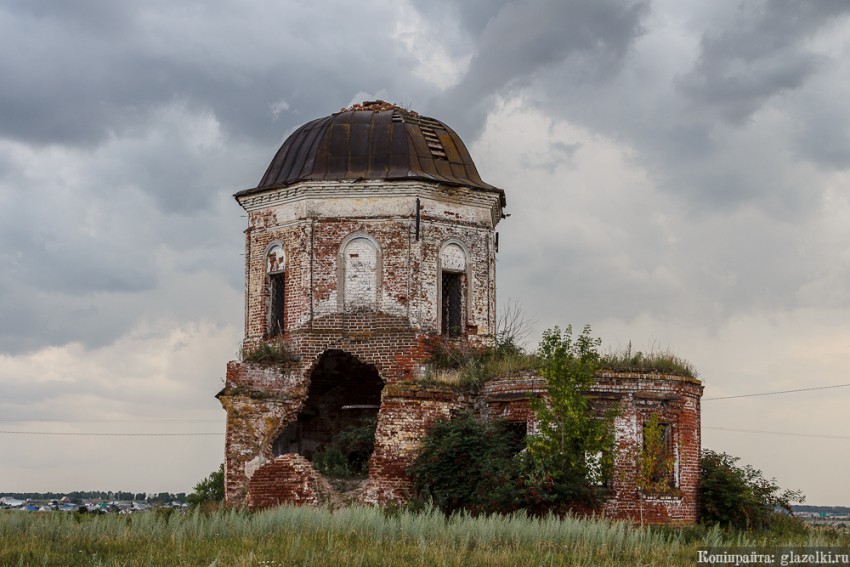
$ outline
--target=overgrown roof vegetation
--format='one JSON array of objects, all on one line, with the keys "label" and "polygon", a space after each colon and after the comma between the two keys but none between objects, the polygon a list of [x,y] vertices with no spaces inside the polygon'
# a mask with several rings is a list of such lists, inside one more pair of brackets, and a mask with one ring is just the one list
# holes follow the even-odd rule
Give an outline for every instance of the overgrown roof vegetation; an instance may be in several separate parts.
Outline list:
[{"label": "overgrown roof vegetation", "polygon": [[[427,373],[420,381],[426,383],[447,385],[461,388],[476,389],[490,380],[509,377],[520,372],[540,370],[539,348],[533,352],[528,352],[513,333],[500,330],[491,340],[490,346],[473,345],[464,340],[434,337],[428,346]],[[596,365],[598,371],[653,373],[698,378],[698,372],[690,362],[666,349],[654,349],[648,352],[633,351],[630,342],[624,349],[611,351],[599,355]]]},{"label": "overgrown roof vegetation", "polygon": [[505,377],[524,371],[535,370],[538,366],[536,353],[530,353],[522,346],[529,334],[535,322],[527,318],[516,301],[510,300],[500,314],[498,327],[495,334],[485,338],[489,346],[473,345],[466,341],[441,337],[434,337],[429,345],[429,357],[427,361],[427,373],[421,380],[422,382],[440,384],[474,390],[486,382],[496,378]]},{"label": "overgrown roof vegetation", "polygon": [[271,363],[287,363],[297,360],[287,347],[281,337],[277,337],[267,342],[262,342],[252,349],[247,349],[240,348],[238,355],[240,360],[244,362]]},{"label": "overgrown roof vegetation", "polygon": [[652,350],[648,352],[637,351],[633,353],[630,341],[627,347],[619,351],[610,351],[600,356],[600,368],[608,370],[669,374],[694,378],[698,378],[698,371],[690,362],[678,356],[667,349]]},{"label": "overgrown roof vegetation", "polygon": [[441,384],[466,389],[474,390],[492,379],[509,376],[521,371],[534,370],[537,366],[537,355],[527,353],[512,343],[501,343],[497,341],[492,346],[480,346],[471,344],[464,340],[445,339],[441,337],[435,337],[429,344],[429,357],[427,361],[427,374],[419,381],[429,384]]}]

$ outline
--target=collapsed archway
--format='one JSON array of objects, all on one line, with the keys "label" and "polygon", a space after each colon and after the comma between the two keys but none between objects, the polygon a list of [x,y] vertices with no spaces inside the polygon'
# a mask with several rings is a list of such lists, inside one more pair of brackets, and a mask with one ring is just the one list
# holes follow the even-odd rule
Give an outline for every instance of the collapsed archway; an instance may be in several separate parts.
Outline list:
[{"label": "collapsed archway", "polygon": [[352,355],[340,350],[328,350],[319,357],[311,374],[307,398],[297,420],[286,427],[273,444],[272,451],[275,456],[287,453],[298,453],[312,461],[315,467],[329,476],[342,477],[366,476],[368,461],[374,445],[374,434],[384,383],[374,365],[365,364]]}]

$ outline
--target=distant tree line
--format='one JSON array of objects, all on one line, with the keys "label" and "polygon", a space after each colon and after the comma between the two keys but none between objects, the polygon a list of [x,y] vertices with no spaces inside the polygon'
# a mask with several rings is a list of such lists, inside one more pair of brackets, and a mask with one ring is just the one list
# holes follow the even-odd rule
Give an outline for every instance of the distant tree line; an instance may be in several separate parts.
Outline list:
[{"label": "distant tree line", "polygon": [[186,502],[186,492],[176,493],[163,492],[157,493],[136,493],[121,491],[71,491],[69,492],[0,492],[0,495],[23,500],[27,499],[36,500],[58,500],[64,497],[74,500],[105,500],[136,501],[158,504],[163,504],[175,501]]}]

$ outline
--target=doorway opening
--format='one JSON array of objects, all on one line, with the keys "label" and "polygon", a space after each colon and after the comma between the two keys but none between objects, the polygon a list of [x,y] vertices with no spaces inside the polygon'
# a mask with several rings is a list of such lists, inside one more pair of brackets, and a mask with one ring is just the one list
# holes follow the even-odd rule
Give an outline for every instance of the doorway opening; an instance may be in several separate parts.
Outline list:
[{"label": "doorway opening", "polygon": [[355,357],[341,350],[327,350],[318,360],[311,375],[307,399],[296,421],[285,428],[274,442],[272,452],[276,456],[286,453],[298,453],[310,460],[318,471],[331,478],[365,478],[368,474],[368,462],[373,450],[376,423],[384,384],[375,366],[363,363]]}]

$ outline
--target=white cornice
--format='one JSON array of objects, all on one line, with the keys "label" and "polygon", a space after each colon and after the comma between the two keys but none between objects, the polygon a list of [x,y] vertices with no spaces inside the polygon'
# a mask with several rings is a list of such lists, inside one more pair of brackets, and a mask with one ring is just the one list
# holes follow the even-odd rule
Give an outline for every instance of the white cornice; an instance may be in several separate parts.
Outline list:
[{"label": "white cornice", "polygon": [[[492,229],[474,224],[451,222],[428,218],[422,221],[422,226],[437,226],[449,228],[453,228],[462,227],[464,230],[479,233],[490,233]],[[310,226],[322,223],[324,219],[316,218],[297,218],[278,224],[259,227],[254,229],[260,232],[267,231],[272,231],[302,226]],[[375,225],[393,223],[404,223],[409,224],[412,228],[414,221],[410,216],[403,217],[397,216],[380,218],[372,217],[366,217],[346,216],[345,220],[355,221],[367,225]]]},{"label": "white cornice", "polygon": [[310,182],[302,182],[283,188],[278,188],[236,197],[240,205],[249,212],[276,206],[291,204],[306,200],[338,198],[379,198],[418,197],[451,204],[478,207],[490,209],[494,226],[499,222],[502,212],[500,194],[493,192],[487,192],[475,189],[414,181],[392,181],[374,180],[350,181],[346,180],[335,182],[320,181]]}]

